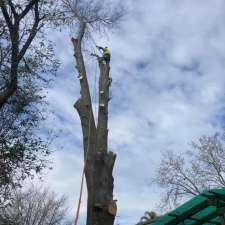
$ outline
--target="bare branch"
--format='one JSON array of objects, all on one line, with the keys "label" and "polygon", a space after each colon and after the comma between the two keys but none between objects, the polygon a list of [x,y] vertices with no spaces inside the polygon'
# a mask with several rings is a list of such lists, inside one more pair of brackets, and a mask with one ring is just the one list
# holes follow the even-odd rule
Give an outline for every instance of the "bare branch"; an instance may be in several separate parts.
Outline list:
[{"label": "bare branch", "polygon": [[0,4],[3,15],[10,31],[12,32],[13,28],[13,25],[7,10],[7,8],[4,1],[1,1]]},{"label": "bare branch", "polygon": [[18,17],[18,15],[15,9],[15,7],[11,0],[9,0],[7,1],[14,16],[14,17]]},{"label": "bare branch", "polygon": [[24,18],[22,17],[25,17],[29,11],[30,11],[33,6],[37,4],[40,0],[31,0],[26,6],[25,8],[19,16],[20,21],[22,19]]},{"label": "bare branch", "polygon": [[[115,6],[109,1],[101,0],[62,0],[64,11],[66,15],[66,19],[69,24],[75,24],[73,23],[84,21],[87,25],[87,30],[86,35],[90,33],[97,32],[102,33],[106,30],[109,30],[113,28],[118,27],[117,26],[125,14],[125,10],[122,4]],[[88,31],[90,30],[91,32]]]},{"label": "bare branch", "polygon": [[15,224],[44,225],[48,224],[49,225],[60,225],[62,221],[65,216],[66,210],[65,204],[66,200],[64,196],[60,197],[60,198],[55,195],[56,194],[46,189],[39,188],[39,190],[31,186],[26,192],[15,191],[12,199],[11,204],[4,208],[0,208],[0,223],[5,222],[2,224]]},{"label": "bare branch", "polygon": [[33,26],[30,32],[30,34],[22,48],[20,52],[19,53],[18,60],[20,61],[23,57],[27,50],[37,33],[41,28],[43,25],[43,23],[40,27],[39,24],[40,20],[38,6],[38,1],[35,2],[34,12],[35,16],[34,17],[34,21]]},{"label": "bare branch", "polygon": [[169,204],[175,205],[183,200],[183,198],[199,194],[202,191],[206,189],[224,187],[225,185],[225,143],[222,141],[221,136],[216,134],[216,135],[209,137],[204,136],[200,138],[198,143],[192,143],[193,149],[186,152],[186,154],[180,155],[173,152],[168,152],[164,154],[154,180],[155,183],[165,190],[165,194],[164,199],[162,203],[166,206],[171,205]]}]

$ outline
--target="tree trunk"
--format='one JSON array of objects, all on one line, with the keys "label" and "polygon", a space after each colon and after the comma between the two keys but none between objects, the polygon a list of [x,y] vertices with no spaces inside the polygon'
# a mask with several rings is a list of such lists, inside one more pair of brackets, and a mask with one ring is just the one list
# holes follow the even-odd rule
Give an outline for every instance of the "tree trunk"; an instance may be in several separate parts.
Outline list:
[{"label": "tree trunk", "polygon": [[10,76],[10,80],[9,84],[7,84],[5,89],[2,94],[1,92],[0,94],[0,110],[1,110],[8,100],[15,92],[17,89],[17,81],[18,67],[19,61],[18,63],[19,47],[19,23],[20,22],[16,21],[12,28],[11,35],[11,41],[12,45],[11,50],[11,61]]},{"label": "tree trunk", "polygon": [[85,32],[86,24],[81,21],[80,26],[79,34],[76,39],[72,38],[72,42],[74,47],[74,54],[76,62],[76,68],[79,75],[84,78],[80,80],[81,92],[81,96],[74,105],[80,117],[83,135],[84,154],[85,166],[85,174],[88,194],[87,211],[87,225],[113,225],[116,213],[116,204],[113,198],[114,179],[112,174],[116,156],[113,152],[108,151],[108,109],[109,95],[110,79],[109,74],[110,68],[98,58],[100,72],[99,85],[99,100],[98,121],[97,125],[95,124],[90,93],[82,51],[82,39]]}]

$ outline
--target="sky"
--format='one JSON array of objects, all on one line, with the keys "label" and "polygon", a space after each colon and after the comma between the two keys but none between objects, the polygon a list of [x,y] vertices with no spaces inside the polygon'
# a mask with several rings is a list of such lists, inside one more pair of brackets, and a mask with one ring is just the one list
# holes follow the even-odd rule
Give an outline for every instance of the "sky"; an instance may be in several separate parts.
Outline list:
[{"label": "sky", "polygon": [[[112,98],[109,109],[109,150],[113,150],[118,155],[114,169],[115,187],[114,195],[118,202],[118,213],[115,224],[128,225],[137,223],[146,210],[155,210],[163,192],[157,187],[150,185],[161,156],[162,152],[169,150],[184,152],[189,148],[189,143],[204,134],[209,135],[224,128],[225,114],[225,75],[225,0],[123,0],[128,8],[128,12],[119,29],[109,34],[105,37],[97,38],[96,43],[110,48],[112,56],[111,65],[111,75],[113,82],[110,90]],[[82,135],[79,117],[72,104],[79,98],[80,87],[76,75],[70,32],[62,31],[54,31],[50,37],[55,44],[55,53],[62,63],[54,82],[48,92],[47,97],[50,109],[55,114],[48,117],[45,125],[47,129],[53,129],[58,135],[52,145],[52,162],[53,170],[45,173],[44,184],[59,194],[64,194],[68,197],[69,217],[74,219],[83,164],[82,141]],[[92,91],[96,64],[95,60],[90,58],[85,62],[89,68],[88,78],[90,82]],[[85,191],[81,212],[80,225],[84,224],[85,219],[86,195]]]}]

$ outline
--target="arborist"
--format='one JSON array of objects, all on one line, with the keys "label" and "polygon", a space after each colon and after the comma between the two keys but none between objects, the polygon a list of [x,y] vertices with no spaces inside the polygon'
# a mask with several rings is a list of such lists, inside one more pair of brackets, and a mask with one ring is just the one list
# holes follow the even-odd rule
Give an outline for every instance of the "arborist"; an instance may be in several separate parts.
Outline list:
[{"label": "arborist", "polygon": [[103,57],[101,58],[105,61],[106,65],[110,66],[109,65],[111,56],[110,51],[108,47],[104,47],[104,48],[100,46],[95,46],[100,50],[102,50]]}]

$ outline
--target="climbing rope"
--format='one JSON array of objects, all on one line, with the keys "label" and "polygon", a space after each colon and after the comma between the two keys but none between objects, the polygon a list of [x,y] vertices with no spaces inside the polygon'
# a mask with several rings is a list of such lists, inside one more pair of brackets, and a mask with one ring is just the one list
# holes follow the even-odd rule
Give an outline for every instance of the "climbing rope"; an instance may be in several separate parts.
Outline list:
[{"label": "climbing rope", "polygon": [[[91,122],[92,104],[90,110],[89,114],[88,131],[88,141],[87,146],[86,153],[84,161],[83,169],[82,171],[81,182],[79,195],[78,204],[77,204],[75,220],[74,225],[78,225],[79,216],[80,214],[80,210],[83,193],[84,183],[85,173],[86,165],[88,157],[88,155],[90,147],[90,143],[91,127]],[[92,100],[93,98],[95,103],[96,103],[97,97],[97,61],[96,64],[94,79],[94,86],[92,96]],[[97,104],[94,109],[95,109],[95,114],[97,117]]]},{"label": "climbing rope", "polygon": [[[96,125],[97,123],[97,107],[98,109],[97,102],[97,68],[98,64],[96,61],[95,65],[95,69],[94,84],[94,90],[93,88],[94,92],[93,90],[94,102],[95,106],[94,109],[95,119]],[[94,54],[96,54],[95,48],[94,50]]]}]

